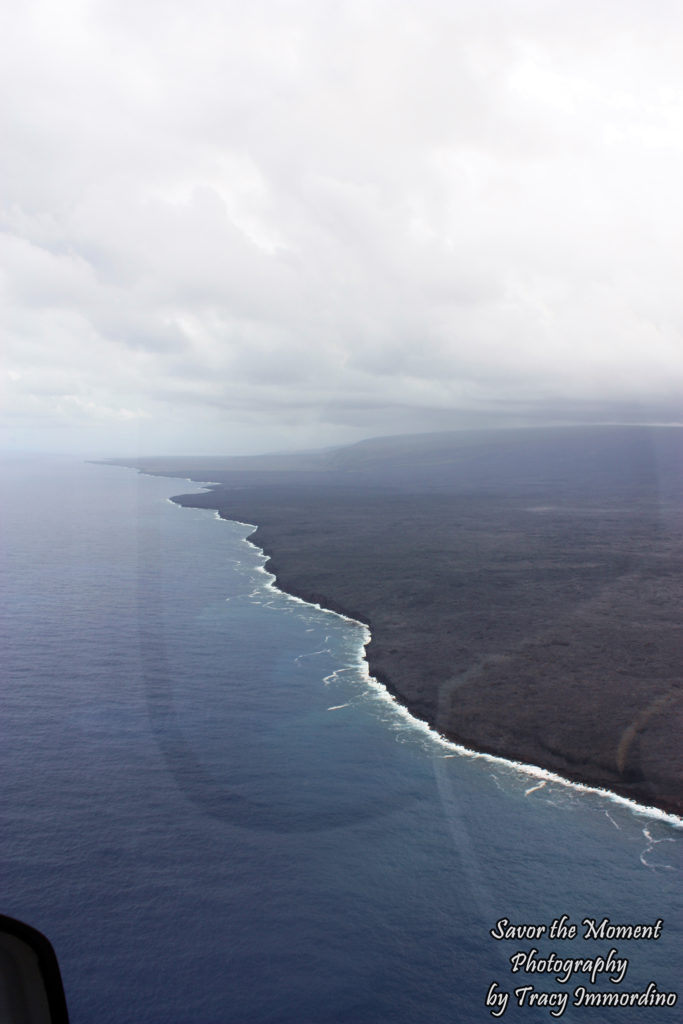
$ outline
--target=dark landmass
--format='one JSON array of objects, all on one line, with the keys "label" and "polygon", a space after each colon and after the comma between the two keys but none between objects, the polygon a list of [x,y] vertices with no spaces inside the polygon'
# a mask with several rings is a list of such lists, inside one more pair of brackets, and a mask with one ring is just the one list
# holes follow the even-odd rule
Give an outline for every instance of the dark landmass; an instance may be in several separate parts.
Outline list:
[{"label": "dark landmass", "polygon": [[644,804],[683,815],[683,629],[683,429],[602,427],[438,434],[373,440],[325,452],[255,458],[139,459],[116,461],[152,473],[220,482],[206,493],[175,498],[182,505],[218,509],[222,516],[258,525],[253,539],[266,553],[281,589],[368,623],[373,637],[367,651],[370,670],[409,710],[447,736],[469,747],[545,767],[568,778],[609,789]]}]

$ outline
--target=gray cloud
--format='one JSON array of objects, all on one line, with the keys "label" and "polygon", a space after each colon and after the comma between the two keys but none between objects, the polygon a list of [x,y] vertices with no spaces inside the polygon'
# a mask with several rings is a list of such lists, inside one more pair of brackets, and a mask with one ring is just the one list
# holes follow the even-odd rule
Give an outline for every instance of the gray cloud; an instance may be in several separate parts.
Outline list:
[{"label": "gray cloud", "polygon": [[5,351],[1,391],[6,443],[106,449],[241,451],[350,440],[366,433],[504,422],[662,418],[679,420],[683,378],[680,181],[683,174],[683,84],[679,48],[683,17],[677,4],[557,2],[393,3],[224,2],[120,4],[41,1],[15,8],[2,41],[4,159],[0,168],[0,253]]}]

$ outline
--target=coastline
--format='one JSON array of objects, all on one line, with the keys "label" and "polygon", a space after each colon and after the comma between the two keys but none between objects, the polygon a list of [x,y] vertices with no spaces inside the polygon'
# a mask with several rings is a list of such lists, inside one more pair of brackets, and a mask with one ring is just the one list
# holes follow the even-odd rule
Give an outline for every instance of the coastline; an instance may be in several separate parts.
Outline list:
[{"label": "coastline", "polygon": [[[260,568],[269,577],[268,586],[291,599],[338,616],[351,623],[362,626],[365,632],[360,663],[368,684],[377,687],[397,712],[402,713],[415,726],[424,728],[433,741],[440,743],[446,749],[457,755],[484,760],[492,764],[506,765],[541,782],[532,789],[540,789],[548,782],[565,786],[577,792],[593,793],[628,808],[637,814],[656,820],[662,820],[676,828],[683,828],[683,816],[658,806],[641,803],[617,792],[580,779],[571,779],[553,772],[539,764],[521,762],[494,751],[479,750],[461,744],[457,740],[439,732],[434,724],[416,716],[405,703],[401,702],[386,683],[380,681],[373,675],[367,650],[373,639],[368,624],[357,619],[342,610],[333,609],[324,603],[310,601],[300,595],[291,593],[281,587],[275,574],[268,569],[270,558],[258,544],[251,539],[258,530],[258,525],[229,518],[216,509],[215,514],[218,519],[250,528],[251,532],[243,540],[266,560]],[[191,507],[184,497],[182,503],[175,498],[167,499],[181,507]]]},{"label": "coastline", "polygon": [[215,483],[199,494],[176,496],[177,505],[215,509],[223,519],[258,525],[251,536],[283,592],[365,624],[373,637],[367,651],[370,674],[415,718],[463,750],[537,768],[558,777],[679,818],[683,813],[681,626],[676,613],[683,600],[683,526],[680,497],[683,432],[632,430],[566,431],[540,440],[528,433],[460,444],[440,440],[397,466],[384,452],[369,465],[367,451],[340,450],[323,469],[282,462],[280,470],[236,460],[141,459],[117,462],[146,472]]}]

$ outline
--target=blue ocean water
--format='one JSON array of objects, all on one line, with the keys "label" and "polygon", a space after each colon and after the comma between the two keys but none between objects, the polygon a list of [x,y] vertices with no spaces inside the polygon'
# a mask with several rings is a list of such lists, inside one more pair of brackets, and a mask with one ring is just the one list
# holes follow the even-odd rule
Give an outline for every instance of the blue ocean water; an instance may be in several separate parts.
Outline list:
[{"label": "blue ocean water", "polygon": [[[49,935],[59,955],[73,1024],[326,1024],[330,1022],[437,1024],[465,1021],[673,1022],[681,1019],[681,1000],[673,1007],[572,1007],[575,987],[615,992],[675,991],[683,974],[683,830],[674,823],[603,796],[538,778],[505,763],[459,753],[403,714],[369,678],[361,659],[364,628],[276,592],[244,525],[222,522],[209,512],[180,508],[166,499],[198,487],[176,480],[146,477],[121,468],[30,458],[3,462],[2,608],[0,911],[26,920]],[[510,956],[533,949],[531,963],[545,957],[606,958],[610,949],[629,962],[621,983],[599,974],[594,986],[583,972],[560,984],[552,973],[511,973]],[[489,933],[499,919],[547,925],[565,913],[579,927],[577,940],[495,940]],[[664,922],[658,940],[583,940],[582,919],[620,923]],[[485,1001],[492,983],[510,996],[504,1013],[495,1018]],[[567,1006],[528,1006],[529,996],[567,992]],[[513,991],[532,984],[521,1007]]]}]

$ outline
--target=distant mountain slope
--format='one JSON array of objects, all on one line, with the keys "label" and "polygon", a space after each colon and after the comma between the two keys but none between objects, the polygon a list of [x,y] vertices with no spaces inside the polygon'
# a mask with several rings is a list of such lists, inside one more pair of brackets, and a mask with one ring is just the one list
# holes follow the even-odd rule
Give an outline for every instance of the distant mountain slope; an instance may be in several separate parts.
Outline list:
[{"label": "distant mountain slope", "polygon": [[672,427],[624,427],[610,426],[449,432],[372,438],[351,445],[314,452],[271,454],[255,456],[159,457],[154,456],[105,461],[143,468],[149,472],[173,475],[182,472],[194,479],[220,478],[221,473],[317,473],[370,476],[377,485],[411,490],[420,486],[435,490],[463,492],[500,490],[507,493],[556,487],[568,493],[581,488],[662,489],[668,493],[683,488],[683,429]]}]

